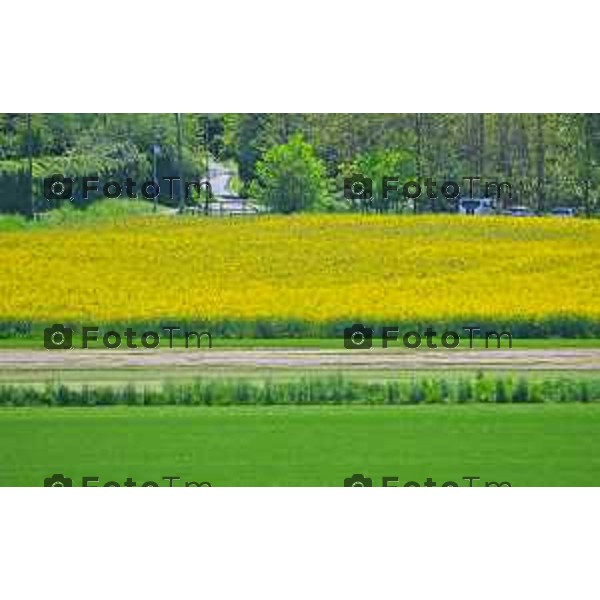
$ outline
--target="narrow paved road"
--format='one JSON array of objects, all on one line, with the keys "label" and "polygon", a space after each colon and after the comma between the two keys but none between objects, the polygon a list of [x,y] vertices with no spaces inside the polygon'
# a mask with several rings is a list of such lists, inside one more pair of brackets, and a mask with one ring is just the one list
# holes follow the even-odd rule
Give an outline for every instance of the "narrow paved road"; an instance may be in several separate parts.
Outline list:
[{"label": "narrow paved road", "polygon": [[[255,214],[257,211],[255,204],[250,200],[239,196],[231,187],[232,180],[235,175],[235,170],[221,163],[210,160],[208,167],[208,180],[211,186],[213,200],[211,204],[210,213],[214,215],[238,215]],[[178,211],[174,211],[174,215]]]},{"label": "narrow paved road", "polygon": [[[210,160],[208,167],[208,180],[211,186],[213,205],[212,203],[211,214],[254,214],[256,211],[251,200],[245,198],[241,198],[231,187],[232,178],[235,176],[235,170],[221,163]],[[179,208],[164,208],[162,212],[174,215],[179,214]],[[188,202],[189,207],[193,205]],[[202,209],[202,202],[199,208]]]},{"label": "narrow paved road", "polygon": [[234,175],[234,171],[228,168],[223,164],[212,161],[209,164],[209,174],[208,179],[211,185],[213,195],[217,198],[228,197],[237,198],[237,194],[231,189],[231,180]]},{"label": "narrow paved road", "polygon": [[581,371],[600,370],[600,349],[487,350],[429,351],[406,352],[266,349],[254,350],[223,350],[207,349],[197,350],[156,350],[0,350],[0,370],[58,370],[136,368],[144,367],[157,368],[181,367],[196,368],[206,371],[212,368],[255,368],[259,370],[268,368],[387,370],[442,370],[457,369],[542,371],[546,370]]}]

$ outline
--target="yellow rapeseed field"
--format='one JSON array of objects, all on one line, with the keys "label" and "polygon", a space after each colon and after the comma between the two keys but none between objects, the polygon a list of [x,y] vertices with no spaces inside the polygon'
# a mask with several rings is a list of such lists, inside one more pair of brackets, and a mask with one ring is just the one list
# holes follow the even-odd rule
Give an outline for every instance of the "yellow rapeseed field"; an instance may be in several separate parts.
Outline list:
[{"label": "yellow rapeseed field", "polygon": [[535,321],[558,315],[600,320],[600,221],[577,219],[435,216],[406,216],[307,215],[295,217],[207,218],[140,217],[117,223],[55,227],[0,233],[0,320],[108,322],[144,321],[168,318],[221,320],[296,319],[321,323],[344,319],[367,318],[394,323],[407,320],[436,321],[466,317],[497,320],[525,319]]}]

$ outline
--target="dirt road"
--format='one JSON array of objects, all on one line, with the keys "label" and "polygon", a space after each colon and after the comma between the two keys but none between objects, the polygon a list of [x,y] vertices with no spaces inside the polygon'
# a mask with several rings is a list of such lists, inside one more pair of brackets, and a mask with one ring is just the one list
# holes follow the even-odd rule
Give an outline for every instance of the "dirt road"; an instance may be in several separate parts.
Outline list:
[{"label": "dirt road", "polygon": [[47,371],[143,368],[150,369],[186,368],[206,371],[215,368],[273,369],[282,368],[314,369],[403,370],[423,369],[428,370],[463,369],[490,370],[600,370],[600,349],[470,350],[444,351],[418,351],[388,352],[380,350],[362,351],[314,350],[310,349],[210,350],[173,350],[0,350],[0,370],[43,370]]}]

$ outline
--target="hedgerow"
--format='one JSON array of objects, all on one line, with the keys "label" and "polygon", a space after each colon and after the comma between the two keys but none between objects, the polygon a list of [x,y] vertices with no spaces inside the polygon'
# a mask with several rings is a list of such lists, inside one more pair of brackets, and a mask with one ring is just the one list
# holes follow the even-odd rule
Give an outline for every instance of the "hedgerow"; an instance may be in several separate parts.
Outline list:
[{"label": "hedgerow", "polygon": [[304,405],[369,405],[464,404],[478,403],[487,404],[563,402],[587,403],[600,401],[600,378],[588,377],[554,377],[534,378],[507,376],[490,376],[479,374],[473,377],[418,377],[377,382],[350,379],[341,375],[307,377],[291,381],[206,378],[184,383],[169,382],[157,387],[139,386],[92,386],[74,387],[61,384],[51,384],[44,386],[29,386],[7,385],[0,386],[0,406],[8,407],[59,406],[63,407],[139,406],[179,405],[183,406]]}]

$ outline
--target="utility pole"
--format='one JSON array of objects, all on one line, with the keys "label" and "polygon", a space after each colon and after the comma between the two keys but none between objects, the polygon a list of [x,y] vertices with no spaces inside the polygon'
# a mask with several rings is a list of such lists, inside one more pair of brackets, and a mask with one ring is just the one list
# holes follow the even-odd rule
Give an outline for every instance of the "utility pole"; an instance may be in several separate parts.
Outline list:
[{"label": "utility pole", "polygon": [[[153,180],[154,186],[158,186],[157,167],[157,157],[160,152],[160,147],[158,143],[154,143],[152,147],[153,159]],[[158,195],[156,195],[156,187],[154,187],[155,196],[153,202],[153,212],[156,213],[157,211]]]},{"label": "utility pole", "polygon": [[480,113],[478,118],[477,145],[477,153],[478,171],[477,175],[480,177],[485,177],[485,170],[486,166],[485,161],[485,129],[486,117],[485,113]]},{"label": "utility pole", "polygon": [[[420,186],[422,173],[421,174],[422,150],[422,129],[421,114],[416,112],[415,119],[416,149],[416,173],[417,181]],[[413,213],[416,214],[417,212],[417,200],[413,198]]]},{"label": "utility pole", "polygon": [[33,168],[32,159],[33,147],[32,132],[31,113],[27,113],[27,137],[28,159],[29,188],[29,199],[31,219],[35,219],[35,206],[33,188]]},{"label": "utility pole", "polygon": [[585,143],[585,172],[584,195],[584,200],[585,214],[587,218],[591,218],[590,192],[592,173],[592,160],[591,147],[592,125],[592,115],[585,113],[582,115],[583,121],[583,135]]},{"label": "utility pole", "polygon": [[[208,115],[206,115],[204,121],[204,136],[205,158],[206,181],[209,182],[210,180],[209,176],[210,172],[209,159],[209,146],[208,119]],[[209,204],[210,186],[205,193],[205,208],[204,210],[206,216],[209,212]]]},{"label": "utility pole", "polygon": [[537,210],[540,214],[546,207],[545,180],[545,165],[546,153],[544,136],[545,118],[545,114],[540,113],[536,115],[536,131],[537,135],[536,146],[536,163],[537,185]]},{"label": "utility pole", "polygon": [[176,113],[177,134],[178,152],[178,165],[180,182],[179,191],[179,212],[180,214],[184,212],[185,203],[184,198],[183,166],[182,136],[181,113]]}]

